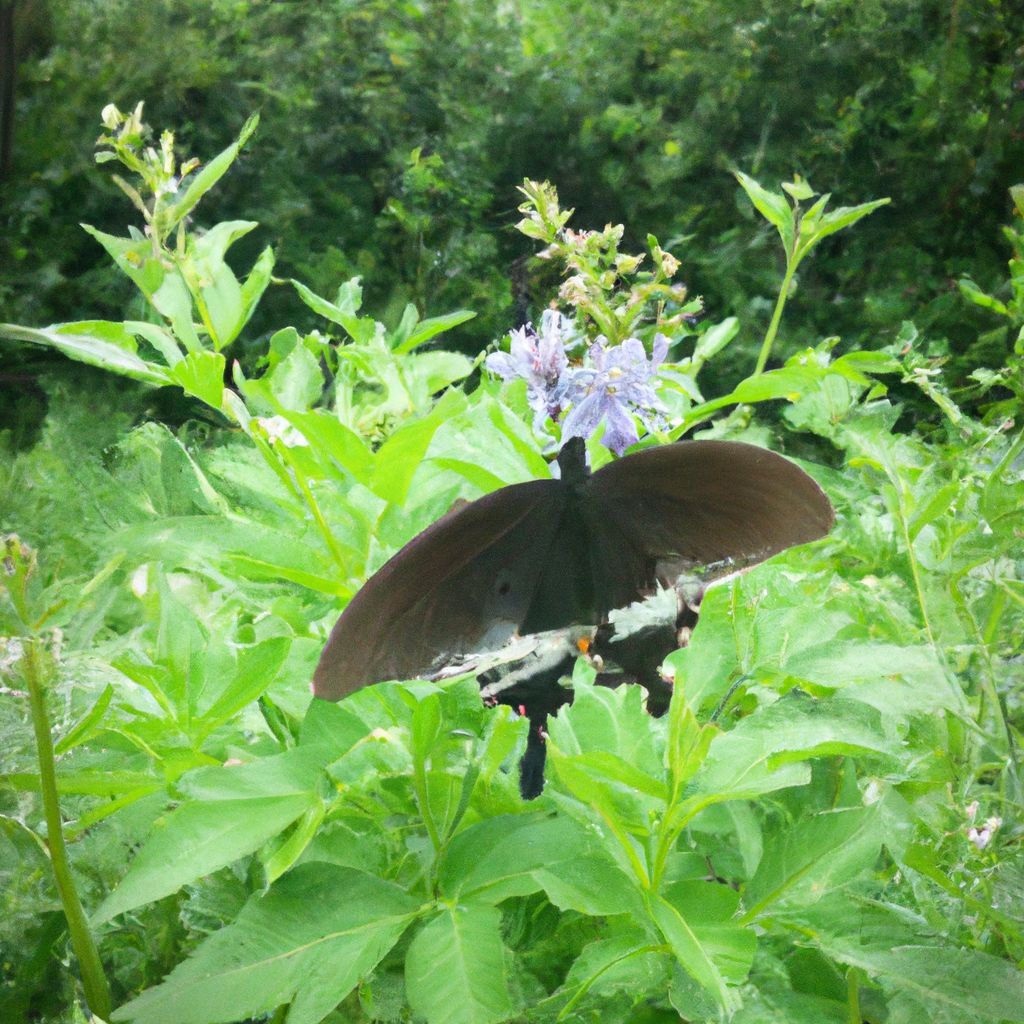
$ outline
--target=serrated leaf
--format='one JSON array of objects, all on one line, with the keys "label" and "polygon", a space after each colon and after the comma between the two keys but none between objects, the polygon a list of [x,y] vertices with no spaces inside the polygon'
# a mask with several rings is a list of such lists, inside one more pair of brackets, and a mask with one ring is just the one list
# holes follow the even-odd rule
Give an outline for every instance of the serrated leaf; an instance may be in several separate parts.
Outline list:
[{"label": "serrated leaf", "polygon": [[216,1024],[264,1014],[290,1001],[289,1024],[318,1024],[376,965],[402,935],[417,909],[415,901],[400,887],[358,870],[324,863],[313,863],[299,866],[275,884],[267,894],[252,898],[234,922],[211,936],[163,982],[114,1012],[114,1021],[139,1021],[148,1024]]},{"label": "serrated leaf", "polygon": [[192,351],[170,369],[169,374],[187,393],[199,398],[213,409],[220,410],[224,389],[223,377],[225,364],[225,357],[219,353],[204,351]]},{"label": "serrated leaf", "polygon": [[771,909],[774,905],[816,902],[831,891],[874,867],[883,841],[881,818],[877,806],[850,808],[815,815],[768,837],[758,869],[744,891],[744,902],[747,908],[746,920]]},{"label": "serrated leaf", "polygon": [[128,872],[95,913],[94,921],[99,924],[125,911],[171,894],[188,882],[212,872],[253,851],[290,824],[318,802],[316,786],[322,760],[308,749],[299,749],[234,768],[201,769],[181,779],[182,788],[194,798],[157,823],[153,832],[132,862]]},{"label": "serrated leaf", "polygon": [[501,913],[490,905],[468,903],[446,908],[421,929],[410,945],[406,958],[406,989],[410,1007],[430,1024],[495,1024],[510,1017],[515,1011],[508,988],[504,950],[500,933]]}]

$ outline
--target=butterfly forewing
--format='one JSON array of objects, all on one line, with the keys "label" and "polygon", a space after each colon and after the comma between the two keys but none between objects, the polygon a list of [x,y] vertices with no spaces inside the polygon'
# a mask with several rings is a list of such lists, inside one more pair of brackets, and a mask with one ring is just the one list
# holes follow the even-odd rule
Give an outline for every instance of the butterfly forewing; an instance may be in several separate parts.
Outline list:
[{"label": "butterfly forewing", "polygon": [[511,485],[452,511],[407,544],[366,583],[349,603],[332,631],[314,675],[314,694],[333,701],[363,686],[383,680],[413,678],[440,662],[477,649],[499,647],[524,619],[561,515],[563,489],[556,480]]}]

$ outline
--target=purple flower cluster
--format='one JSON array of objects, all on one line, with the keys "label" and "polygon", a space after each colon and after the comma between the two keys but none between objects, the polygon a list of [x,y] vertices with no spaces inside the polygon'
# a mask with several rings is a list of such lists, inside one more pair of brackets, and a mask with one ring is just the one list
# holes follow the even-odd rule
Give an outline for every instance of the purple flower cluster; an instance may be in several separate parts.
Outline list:
[{"label": "purple flower cluster", "polygon": [[661,425],[663,406],[655,391],[658,368],[668,354],[668,338],[658,333],[650,359],[639,339],[628,338],[619,345],[608,347],[604,338],[598,338],[589,349],[583,366],[570,365],[564,347],[573,334],[571,320],[552,310],[544,312],[539,335],[529,325],[511,332],[511,352],[491,354],[486,361],[487,368],[506,380],[526,379],[528,401],[534,412],[534,428],[541,431],[547,418],[557,421],[568,410],[562,423],[562,442],[574,436],[589,437],[603,421],[605,428],[601,443],[618,456],[638,440],[636,418],[651,430]]}]

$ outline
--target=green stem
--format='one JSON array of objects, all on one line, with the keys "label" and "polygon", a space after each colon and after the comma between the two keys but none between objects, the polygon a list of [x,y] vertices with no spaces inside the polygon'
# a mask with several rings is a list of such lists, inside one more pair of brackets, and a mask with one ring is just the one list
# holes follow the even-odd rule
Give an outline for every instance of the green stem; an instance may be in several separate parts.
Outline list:
[{"label": "green stem", "polygon": [[862,974],[860,968],[850,967],[847,972],[848,1014],[848,1024],[862,1024],[863,1019],[861,1013],[859,1003],[859,986]]},{"label": "green stem", "polygon": [[770,355],[778,329],[784,307],[787,300],[791,284],[797,265],[797,259],[787,258],[787,268],[769,326],[767,331],[758,357],[753,376],[757,376],[762,373]]},{"label": "green stem", "polygon": [[47,829],[47,843],[57,888],[68,925],[73,949],[78,960],[86,999],[92,1012],[101,1018],[109,1019],[112,1008],[111,994],[101,961],[73,880],[64,839],[57,786],[53,744],[45,700],[45,690],[38,640],[26,639],[23,665],[30,696],[30,703],[38,757],[42,798]]},{"label": "green stem", "polygon": [[295,480],[321,534],[337,565],[344,570],[348,567],[349,560],[335,538],[305,476],[285,444],[281,441],[274,444],[275,453],[280,454],[291,470]]}]

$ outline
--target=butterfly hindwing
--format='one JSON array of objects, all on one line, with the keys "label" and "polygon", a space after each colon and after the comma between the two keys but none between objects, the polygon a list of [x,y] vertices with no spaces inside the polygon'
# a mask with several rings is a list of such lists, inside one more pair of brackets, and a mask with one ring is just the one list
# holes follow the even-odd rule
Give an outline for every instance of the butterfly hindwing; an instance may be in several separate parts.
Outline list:
[{"label": "butterfly hindwing", "polygon": [[834,519],[829,500],[809,475],[782,456],[754,445],[728,441],[688,441],[647,449],[603,467],[588,483],[588,505],[592,519],[610,524],[625,549],[643,553],[657,565],[659,576],[668,577],[688,567],[732,559],[743,565],[759,561],[791,546],[815,540],[828,532]]}]

